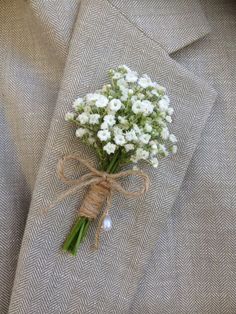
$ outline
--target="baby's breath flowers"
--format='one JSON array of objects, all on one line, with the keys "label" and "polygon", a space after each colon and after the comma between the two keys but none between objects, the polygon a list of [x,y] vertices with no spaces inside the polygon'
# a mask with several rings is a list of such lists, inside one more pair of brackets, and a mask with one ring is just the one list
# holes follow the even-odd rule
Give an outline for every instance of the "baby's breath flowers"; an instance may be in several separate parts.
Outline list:
[{"label": "baby's breath flowers", "polygon": [[[156,168],[160,159],[176,152],[177,148],[176,144],[177,140],[175,135],[171,133],[168,127],[172,121],[172,115],[174,111],[170,104],[170,100],[166,93],[166,89],[157,83],[152,81],[150,77],[146,74],[139,76],[137,72],[132,70],[127,65],[123,65],[109,71],[110,83],[105,85],[99,90],[76,99],[73,104],[73,111],[66,114],[65,119],[76,126],[75,135],[79,138],[87,145],[91,146],[96,152],[99,158],[100,168],[105,171],[112,173],[117,172],[120,168],[123,165],[132,163],[135,168],[139,167],[139,163],[143,161]],[[74,247],[68,246],[68,242],[65,246],[67,250],[72,251]],[[75,237],[78,237],[78,230]]]},{"label": "baby's breath flowers", "polygon": [[75,132],[76,136],[82,139],[84,143],[93,147],[97,152],[103,167],[109,164],[115,152],[119,152],[122,163],[137,163],[142,160],[156,167],[160,158],[166,156],[170,153],[176,152],[176,139],[175,135],[170,133],[168,126],[172,121],[173,108],[171,107],[169,98],[166,94],[166,89],[157,83],[152,81],[148,75],[139,76],[137,72],[130,70],[125,64],[114,70],[112,68],[109,72],[111,83],[103,86],[101,90],[87,94],[84,98],[78,97],[73,104],[74,111],[66,114],[66,120],[74,124],[77,128]]}]

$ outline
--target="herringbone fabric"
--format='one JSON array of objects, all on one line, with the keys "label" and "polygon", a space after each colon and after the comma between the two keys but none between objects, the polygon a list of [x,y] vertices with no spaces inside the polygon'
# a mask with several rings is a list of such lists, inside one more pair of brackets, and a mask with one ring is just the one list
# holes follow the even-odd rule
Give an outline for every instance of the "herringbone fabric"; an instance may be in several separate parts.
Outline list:
[{"label": "herringbone fabric", "polygon": [[174,54],[173,58],[198,75],[213,83],[218,92],[218,96],[206,124],[199,143],[188,168],[178,196],[159,240],[156,245],[146,269],[131,309],[131,313],[236,313],[236,255],[235,250],[236,200],[235,196],[236,186],[234,181],[236,176],[236,137],[235,133],[236,113],[235,108],[236,92],[236,4],[231,1],[202,1],[202,5],[212,29],[211,33],[204,39]]},{"label": "herringbone fabric", "polygon": [[[18,256],[33,189],[48,132],[52,115],[55,105],[66,57],[66,48],[68,44],[68,35],[72,30],[73,22],[77,14],[78,1],[61,1],[54,9],[48,10],[51,5],[47,2],[30,3],[18,1],[0,1],[0,8],[0,126],[1,130],[0,145],[0,171],[1,175],[0,186],[0,313],[6,313],[8,309]],[[59,32],[55,29],[60,17],[63,21],[63,31]],[[46,13],[54,18],[46,23]],[[46,32],[50,25],[51,38]],[[39,9],[40,4],[48,9]],[[55,38],[62,38],[60,42]],[[54,38],[53,33],[58,35]]]},{"label": "herringbone fabric", "polygon": [[[233,38],[235,33],[234,6],[231,2],[210,0],[200,6],[197,1],[148,1],[93,0],[53,2],[33,1],[2,1],[0,26],[2,37],[1,71],[2,107],[1,116],[3,136],[0,143],[3,153],[1,157],[1,224],[0,239],[2,243],[0,271],[1,289],[1,314],[7,311],[19,248],[20,252],[9,313],[230,313],[234,313],[236,308],[233,296],[235,292],[235,218],[234,214],[235,202],[235,137],[234,132],[235,70],[235,45]],[[124,200],[122,196],[116,194],[111,211],[114,226],[111,232],[103,236],[100,250],[94,254],[88,249],[93,240],[96,224],[92,227],[86,240],[76,258],[63,254],[60,247],[74,219],[76,209],[82,201],[85,190],[56,206],[45,216],[41,210],[66,188],[56,177],[55,169],[58,158],[65,153],[80,152],[82,157],[95,161],[95,156],[75,138],[71,127],[64,122],[64,115],[69,109],[74,98],[99,88],[107,79],[107,69],[124,63],[141,73],[147,73],[155,80],[167,87],[175,112],[173,128],[179,139],[179,151],[175,158],[163,160],[158,170],[143,169],[150,174],[152,186],[148,194],[140,200]],[[70,171],[80,175],[85,169],[72,166]],[[128,179],[125,183],[130,189],[136,183]],[[204,11],[214,31],[208,34],[210,29],[203,12]],[[205,39],[193,42],[206,35]]]}]

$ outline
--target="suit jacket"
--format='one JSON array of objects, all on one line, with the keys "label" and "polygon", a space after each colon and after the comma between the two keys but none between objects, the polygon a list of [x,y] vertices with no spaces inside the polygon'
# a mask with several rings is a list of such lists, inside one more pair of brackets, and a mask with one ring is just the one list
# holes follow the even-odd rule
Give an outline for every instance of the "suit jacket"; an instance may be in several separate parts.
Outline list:
[{"label": "suit jacket", "polygon": [[[236,241],[235,192],[236,162],[235,145],[235,5],[232,1],[210,0],[201,4],[195,0],[164,1],[118,0],[78,0],[62,1],[11,0],[0,2],[1,82],[0,142],[1,152],[1,208],[0,313],[8,313],[192,313],[235,313],[236,272],[235,245]],[[75,211],[83,199],[84,189],[54,207],[45,215],[41,210],[50,203],[66,188],[57,178],[55,170],[58,159],[63,155],[74,151],[95,162],[95,155],[74,137],[73,131],[63,119],[75,97],[95,90],[107,81],[107,69],[122,64],[126,64],[140,73],[148,73],[151,78],[167,88],[175,111],[173,129],[179,140],[177,156],[162,161],[158,169],[143,168],[151,178],[151,188],[145,196],[137,200],[124,200],[121,195],[115,195],[111,211],[114,226],[109,234],[103,235],[100,250],[94,253],[89,250],[96,226],[92,227],[76,258],[60,252],[60,248],[75,218]],[[70,171],[81,175],[84,170],[80,167],[71,166]],[[131,189],[136,183],[130,180],[126,183]]]}]

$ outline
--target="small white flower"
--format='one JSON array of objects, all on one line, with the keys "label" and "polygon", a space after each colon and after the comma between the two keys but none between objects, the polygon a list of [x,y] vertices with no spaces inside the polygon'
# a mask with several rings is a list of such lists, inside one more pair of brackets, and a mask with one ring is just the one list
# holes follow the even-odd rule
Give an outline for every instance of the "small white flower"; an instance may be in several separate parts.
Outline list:
[{"label": "small white flower", "polygon": [[159,151],[163,153],[165,153],[167,150],[165,146],[163,144],[159,144]]},{"label": "small white flower", "polygon": [[156,121],[160,126],[165,127],[166,127],[166,124],[161,117],[160,117],[156,119]]},{"label": "small white flower", "polygon": [[121,101],[118,99],[112,99],[109,104],[109,107],[111,110],[116,112],[116,111],[120,110],[120,109],[122,105]]},{"label": "small white flower", "polygon": [[155,154],[156,156],[158,152],[158,148],[157,144],[152,144],[151,147],[151,154],[155,156]]},{"label": "small white flower", "polygon": [[134,124],[133,127],[133,129],[137,135],[141,135],[142,134],[142,130],[139,128],[137,124]]},{"label": "small white flower", "polygon": [[154,108],[154,107],[150,101],[148,100],[143,100],[142,103],[142,110],[145,115],[148,115],[152,113]]},{"label": "small white flower", "polygon": [[119,88],[125,87],[129,86],[128,85],[124,78],[119,79],[117,82],[117,86],[118,84]]},{"label": "small white flower", "polygon": [[103,92],[106,92],[111,88],[111,84],[107,84],[103,86],[102,89]]},{"label": "small white flower", "polygon": [[[122,85],[122,83],[119,87],[119,88],[123,95],[124,94],[128,94],[129,91],[128,86],[129,85]],[[125,83],[127,82],[125,81],[124,81]]]},{"label": "small white flower", "polygon": [[131,82],[132,83],[136,82],[138,79],[137,72],[131,71],[130,71],[126,74],[125,78],[127,82]]},{"label": "small white flower", "polygon": [[140,78],[138,81],[138,83],[141,87],[146,88],[149,86],[149,81],[148,80],[144,78]]},{"label": "small white flower", "polygon": [[123,101],[127,101],[128,97],[128,94],[123,94],[121,97],[122,102]]},{"label": "small white flower", "polygon": [[159,106],[160,111],[163,112],[167,111],[168,110],[169,102],[165,99],[161,99],[158,104]]},{"label": "small white flower", "polygon": [[91,106],[90,105],[86,105],[83,107],[83,111],[87,113],[90,113],[91,111]]},{"label": "small white flower", "polygon": [[144,144],[148,144],[150,140],[151,136],[150,134],[142,134],[139,138],[140,141]]},{"label": "small white flower", "polygon": [[136,114],[143,112],[142,102],[139,100],[138,100],[134,102],[132,106],[132,111]]},{"label": "small white flower", "polygon": [[152,158],[151,161],[152,166],[155,168],[157,168],[159,163],[157,158]]},{"label": "small white flower", "polygon": [[118,67],[118,69],[122,70],[126,70],[124,71],[128,72],[132,70],[126,65],[122,65]]},{"label": "small white flower", "polygon": [[167,129],[166,127],[162,129],[161,133],[161,137],[165,140],[167,140],[169,136],[169,132],[168,127]]},{"label": "small white flower", "polygon": [[158,90],[158,91],[162,92],[166,92],[166,88],[158,84],[158,88],[157,86]]},{"label": "small white flower", "polygon": [[169,107],[167,110],[168,115],[171,116],[173,114],[174,110],[172,107]]},{"label": "small white flower", "polygon": [[100,115],[98,114],[91,114],[89,118],[89,123],[93,125],[96,124],[100,123],[99,122]]},{"label": "small white flower", "polygon": [[132,144],[128,144],[124,145],[126,152],[128,152],[132,150],[134,150],[135,146]]},{"label": "small white flower", "polygon": [[83,98],[79,98],[81,97],[77,98],[73,103],[73,106],[72,106],[75,110],[79,110],[82,106],[84,103]]},{"label": "small white flower", "polygon": [[108,126],[112,126],[117,123],[116,122],[114,115],[109,114],[109,115],[104,116],[104,121]]},{"label": "small white flower", "polygon": [[151,92],[151,94],[152,94],[158,97],[159,95],[157,91],[158,90],[153,89]]},{"label": "small white flower", "polygon": [[81,113],[79,116],[78,114],[77,120],[82,124],[86,124],[89,120],[89,115],[86,113],[85,112]]},{"label": "small white flower", "polygon": [[158,152],[158,149],[156,148],[151,150],[151,155],[156,156]]},{"label": "small white flower", "polygon": [[136,151],[136,156],[137,160],[143,159],[146,160],[149,156],[149,152],[141,148],[138,148]]},{"label": "small white flower", "polygon": [[123,86],[120,86],[120,88],[122,95],[120,99],[123,101],[126,101],[128,99],[129,89]]},{"label": "small white flower", "polygon": [[130,95],[130,96],[134,94],[134,91],[131,89],[128,90],[128,95]]},{"label": "small white flower", "polygon": [[119,120],[120,124],[127,125],[128,123],[128,119],[127,121],[126,117],[120,116],[118,116],[118,122]]},{"label": "small white flower", "polygon": [[152,128],[153,129],[151,124],[147,123],[146,122],[144,129],[145,127],[145,131],[148,132],[152,132]]},{"label": "small white flower", "polygon": [[143,100],[145,97],[145,95],[141,93],[138,93],[137,95],[138,99]]},{"label": "small white flower", "polygon": [[112,131],[113,129],[113,133],[116,137],[116,135],[123,135],[123,133],[122,129],[117,126],[113,127]]},{"label": "small white flower", "polygon": [[170,100],[168,96],[166,95],[164,95],[163,98],[164,99],[169,103],[170,103]]},{"label": "small white flower", "polygon": [[86,100],[87,102],[91,102],[95,101],[99,98],[100,94],[96,93],[90,93],[86,95]]},{"label": "small white flower", "polygon": [[138,100],[138,97],[135,95],[131,97],[131,100],[132,104]]},{"label": "small white flower", "polygon": [[115,134],[114,140],[117,145],[122,146],[126,143],[125,137],[122,135],[117,134],[116,136]]},{"label": "small white flower", "polygon": [[103,122],[100,127],[100,129],[104,130],[109,128],[108,124],[105,122]]},{"label": "small white flower", "polygon": [[172,147],[172,153],[175,154],[177,153],[177,147],[178,146],[174,145]]},{"label": "small white flower", "polygon": [[119,67],[120,70],[125,70],[127,72],[131,71],[129,67],[126,65],[124,64],[120,66]]},{"label": "small white flower", "polygon": [[67,114],[66,112],[65,119],[66,121],[70,121],[74,119],[75,117],[74,113],[70,112],[68,112]]},{"label": "small white flower", "polygon": [[109,101],[108,98],[102,95],[99,95],[99,96],[95,103],[96,107],[101,108],[106,107]]},{"label": "small white flower", "polygon": [[127,132],[126,131],[125,136],[126,140],[131,142],[133,141],[137,141],[138,139],[135,131],[133,130],[131,130]]},{"label": "small white flower", "polygon": [[118,79],[122,78],[122,74],[119,72],[115,72],[113,76],[113,79],[119,80]]},{"label": "small white flower", "polygon": [[109,155],[115,152],[116,148],[116,145],[111,143],[111,142],[107,143],[103,148],[103,150],[107,152],[108,155],[109,153]]},{"label": "small white flower", "polygon": [[143,88],[146,88],[150,86],[152,82],[150,78],[146,75],[142,75],[144,76],[142,77],[138,80],[138,84]]},{"label": "small white flower", "polygon": [[99,131],[98,131],[97,135],[100,140],[103,141],[108,141],[106,140],[110,139],[111,135],[110,131],[106,130],[101,130]]},{"label": "small white flower", "polygon": [[76,137],[82,138],[88,131],[87,129],[82,128],[78,128],[75,133]]},{"label": "small white flower", "polygon": [[150,157],[149,155],[150,159],[155,158],[156,158],[157,154],[153,149],[150,153]]},{"label": "small white flower", "polygon": [[174,134],[170,134],[169,136],[169,140],[173,143],[176,143],[177,141],[177,139],[175,135]]},{"label": "small white flower", "polygon": [[166,121],[169,123],[173,122],[172,121],[171,115],[170,117],[169,115],[165,117]]},{"label": "small white flower", "polygon": [[160,85],[156,82],[153,82],[149,85],[152,87],[156,89],[158,89]]},{"label": "small white flower", "polygon": [[157,150],[158,149],[157,145],[154,141],[150,141],[149,143],[151,146],[152,151],[153,150]]}]

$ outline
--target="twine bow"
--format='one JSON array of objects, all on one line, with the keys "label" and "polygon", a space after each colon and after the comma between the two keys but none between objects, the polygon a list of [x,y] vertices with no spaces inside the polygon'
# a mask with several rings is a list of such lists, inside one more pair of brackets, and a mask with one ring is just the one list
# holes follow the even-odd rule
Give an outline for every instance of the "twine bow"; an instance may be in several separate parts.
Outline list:
[{"label": "twine bow", "polygon": [[[102,171],[100,171],[93,167],[89,161],[81,158],[75,154],[70,154],[63,157],[58,161],[57,168],[57,173],[60,181],[68,185],[73,185],[69,189],[61,194],[47,209],[47,210],[53,207],[58,203],[65,199],[66,197],[75,194],[80,188],[88,186],[95,187],[93,195],[90,199],[87,199],[86,206],[82,206],[79,210],[79,216],[83,216],[92,219],[96,218],[101,210],[98,205],[101,205],[101,197],[103,198],[102,201],[106,201],[107,204],[99,221],[95,239],[95,247],[98,247],[100,232],[103,220],[111,205],[112,197],[113,192],[118,192],[122,194],[126,197],[135,198],[141,196],[147,192],[150,183],[148,175],[141,171],[137,170],[132,170],[122,171],[118,173],[112,174]],[[76,179],[65,176],[65,170],[66,162],[70,160],[77,161],[79,162],[90,170],[90,172],[83,175]],[[129,191],[124,188],[118,180],[119,179],[133,175],[142,179],[143,183],[140,189],[135,191]]]}]

